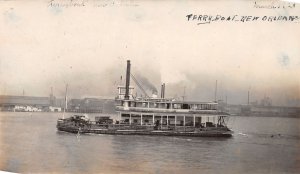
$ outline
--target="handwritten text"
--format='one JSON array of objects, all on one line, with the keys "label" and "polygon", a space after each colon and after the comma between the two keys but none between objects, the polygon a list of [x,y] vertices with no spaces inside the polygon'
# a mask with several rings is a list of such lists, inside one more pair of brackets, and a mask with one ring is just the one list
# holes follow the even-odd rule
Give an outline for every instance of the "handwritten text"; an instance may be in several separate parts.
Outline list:
[{"label": "handwritten text", "polygon": [[213,22],[243,22],[241,23],[250,22],[260,21],[265,22],[277,22],[281,21],[292,22],[299,22],[300,18],[299,16],[261,16],[241,15],[232,15],[228,16],[218,15],[205,15],[187,14],[186,17],[187,21],[192,22],[196,22],[198,25],[203,24],[209,24]]}]

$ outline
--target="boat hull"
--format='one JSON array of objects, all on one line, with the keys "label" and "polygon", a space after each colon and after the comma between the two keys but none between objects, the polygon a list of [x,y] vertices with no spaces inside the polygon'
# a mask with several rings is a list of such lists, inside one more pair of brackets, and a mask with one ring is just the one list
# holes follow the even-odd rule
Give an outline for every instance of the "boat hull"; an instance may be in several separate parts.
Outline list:
[{"label": "boat hull", "polygon": [[233,132],[229,130],[230,131],[197,131],[191,132],[173,131],[153,130],[134,130],[114,129],[100,129],[86,128],[66,127],[59,127],[58,125],[57,129],[60,131],[79,134],[78,133],[83,134],[90,133],[95,134],[99,134],[120,135],[137,135],[158,136],[176,136],[197,137],[231,137]]}]

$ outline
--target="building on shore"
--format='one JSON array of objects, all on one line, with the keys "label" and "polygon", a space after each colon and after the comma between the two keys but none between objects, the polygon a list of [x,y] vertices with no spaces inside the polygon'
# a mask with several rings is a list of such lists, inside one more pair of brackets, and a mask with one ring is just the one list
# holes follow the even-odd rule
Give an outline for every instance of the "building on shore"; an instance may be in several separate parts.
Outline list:
[{"label": "building on shore", "polygon": [[[56,98],[55,96],[51,95],[48,97],[21,96],[20,96],[0,95],[0,111],[21,112],[62,112],[65,108],[65,103],[64,99],[60,98]],[[66,112],[92,113],[114,113],[115,109],[114,100],[112,99],[87,98],[86,98],[82,99],[72,99],[68,100],[67,105]]]},{"label": "building on shore", "polygon": [[229,104],[231,105],[227,105],[225,108],[229,113],[233,115],[250,116],[260,116],[287,117],[300,117],[300,107],[290,107],[276,106],[272,106],[252,105],[235,105]]},{"label": "building on shore", "polygon": [[0,95],[0,105],[1,111],[23,112],[33,112],[44,111],[48,109],[50,105],[48,97],[43,97],[23,96],[14,96],[4,95]]},{"label": "building on shore", "polygon": [[62,107],[49,106],[49,112],[62,112]]},{"label": "building on shore", "polygon": [[114,113],[115,111],[115,107],[114,100],[112,99],[107,99],[89,98],[86,98],[82,99],[72,99],[68,101],[68,107],[67,111],[69,112],[88,113]]}]

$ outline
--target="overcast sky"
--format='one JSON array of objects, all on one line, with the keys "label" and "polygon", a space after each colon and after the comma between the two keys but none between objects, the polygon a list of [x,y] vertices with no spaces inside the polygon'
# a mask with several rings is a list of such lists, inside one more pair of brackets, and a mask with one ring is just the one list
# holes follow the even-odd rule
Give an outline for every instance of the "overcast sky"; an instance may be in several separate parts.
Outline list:
[{"label": "overcast sky", "polygon": [[271,97],[275,105],[300,105],[300,23],[283,21],[269,22],[258,21],[246,22],[215,22],[199,25],[195,22],[188,21],[186,16],[190,14],[209,15],[248,15],[257,16],[300,15],[300,4],[294,8],[266,9],[253,7],[254,3],[250,1],[204,1],[200,2],[192,1],[179,2],[173,1],[154,2],[148,1],[138,2],[130,1],[125,5],[113,4],[109,1],[85,1],[85,7],[55,7],[50,5],[48,1],[38,3],[34,1],[0,1],[0,95],[21,95],[24,88],[25,95],[40,96],[48,96],[52,85],[55,96],[63,96],[66,82],[70,85],[69,92],[70,97],[84,97],[91,96],[114,97],[116,93],[116,88],[120,81],[120,76],[125,77],[126,60],[130,58],[132,65],[132,73],[141,78],[147,78],[159,91],[161,83],[166,83],[166,96],[171,97],[181,97],[186,87],[185,95],[188,100],[204,101],[214,99],[215,80],[218,80],[218,99],[225,99],[226,95],[229,103],[247,103],[247,91],[250,90],[250,101],[260,100],[265,96]]}]

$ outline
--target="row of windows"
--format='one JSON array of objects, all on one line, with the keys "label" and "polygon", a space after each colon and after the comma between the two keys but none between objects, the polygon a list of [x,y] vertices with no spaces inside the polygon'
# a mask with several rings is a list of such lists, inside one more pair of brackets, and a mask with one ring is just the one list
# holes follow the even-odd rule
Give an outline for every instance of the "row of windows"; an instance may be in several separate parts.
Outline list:
[{"label": "row of windows", "polygon": [[141,102],[129,102],[129,107],[135,107],[154,108],[173,109],[186,109],[203,110],[215,110],[217,109],[217,105],[215,104],[187,104],[165,103],[159,103]]}]

